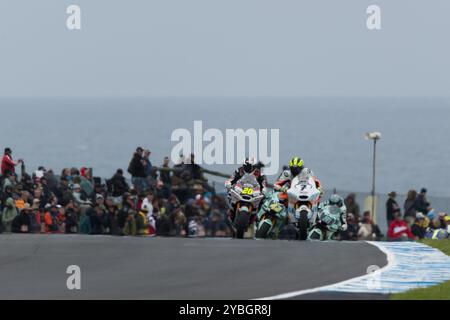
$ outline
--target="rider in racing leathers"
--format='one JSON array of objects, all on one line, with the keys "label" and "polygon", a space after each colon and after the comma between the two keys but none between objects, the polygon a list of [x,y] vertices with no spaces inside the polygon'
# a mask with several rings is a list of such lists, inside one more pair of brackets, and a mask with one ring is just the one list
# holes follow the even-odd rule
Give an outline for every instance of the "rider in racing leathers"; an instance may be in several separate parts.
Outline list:
[{"label": "rider in racing leathers", "polygon": [[[228,190],[232,188],[245,174],[250,174],[254,175],[260,187],[262,193],[266,193],[267,189],[267,181],[266,176],[262,174],[261,170],[264,164],[260,163],[256,163],[255,159],[253,158],[250,159],[246,158],[242,166],[237,169],[233,174],[229,180],[225,181],[225,186]],[[231,208],[228,212],[228,215],[231,221],[233,221],[235,213]]]},{"label": "rider in racing leathers", "polygon": [[338,195],[337,194],[333,194],[329,199],[329,200],[324,202],[319,205],[319,210],[324,207],[327,206],[334,206],[338,211],[340,215],[340,230],[344,232],[347,228],[347,220],[346,222],[347,217],[346,210],[346,206],[344,203],[344,199]]},{"label": "rider in racing leathers", "polygon": [[250,159],[246,158],[242,166],[237,169],[233,174],[229,180],[225,181],[225,186],[228,190],[235,184],[246,174],[253,174],[258,182],[263,193],[265,193],[267,188],[267,180],[266,175],[262,174],[261,169],[264,165],[261,163],[256,163],[254,158]]},{"label": "rider in racing leathers", "polygon": [[303,160],[299,157],[293,157],[290,161],[289,166],[289,170],[284,170],[274,185],[274,189],[281,192],[285,192],[289,189],[291,180],[298,175],[303,172],[307,172],[311,174],[315,182],[316,186],[319,191],[323,192],[321,188],[321,183],[310,169],[303,166]]}]

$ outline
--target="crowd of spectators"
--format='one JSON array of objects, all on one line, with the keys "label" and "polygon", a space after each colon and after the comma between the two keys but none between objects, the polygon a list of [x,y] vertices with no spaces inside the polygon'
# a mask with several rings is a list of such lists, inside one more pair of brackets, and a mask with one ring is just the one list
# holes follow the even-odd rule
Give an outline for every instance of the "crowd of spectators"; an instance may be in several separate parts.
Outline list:
[{"label": "crowd of spectators", "polygon": [[409,190],[403,206],[404,211],[402,215],[401,209],[395,200],[396,196],[395,192],[389,193],[389,199],[386,205],[387,213],[387,218],[389,225],[388,235],[391,240],[414,240],[426,238],[437,239],[449,238],[450,228],[450,217],[447,213],[443,212],[436,213],[431,204],[427,198],[427,188],[422,188],[418,194],[416,190]]},{"label": "crowd of spectators", "polygon": [[365,211],[361,218],[359,205],[356,201],[356,196],[353,192],[346,197],[345,202],[347,209],[347,221],[348,227],[346,231],[340,233],[341,240],[383,240],[394,241],[417,240],[426,238],[435,239],[442,239],[449,238],[450,230],[450,217],[447,213],[441,212],[437,214],[427,199],[427,190],[423,187],[418,194],[416,190],[409,190],[406,197],[403,207],[403,212],[396,200],[397,193],[393,191],[388,194],[388,198],[386,202],[386,208],[387,234],[386,236],[381,233],[379,226],[372,221],[372,217],[370,211]]},{"label": "crowd of spectators", "polygon": [[225,199],[215,193],[213,188],[203,176],[201,168],[195,162],[194,156],[190,155],[187,159],[180,157],[180,161],[173,168],[169,168],[169,160],[166,156],[161,168],[153,167],[150,158],[151,152],[138,146],[129,164],[128,171],[132,177],[131,184],[127,182],[122,169],[118,169],[110,179],[103,180],[94,176],[92,168],[64,168],[59,176],[53,170],[42,167],[30,174],[26,172],[24,160],[13,161],[11,148],[6,148],[2,160],[0,182],[0,232],[27,233],[67,233],[129,235],[196,236],[230,236],[231,232],[226,215],[226,206]]}]

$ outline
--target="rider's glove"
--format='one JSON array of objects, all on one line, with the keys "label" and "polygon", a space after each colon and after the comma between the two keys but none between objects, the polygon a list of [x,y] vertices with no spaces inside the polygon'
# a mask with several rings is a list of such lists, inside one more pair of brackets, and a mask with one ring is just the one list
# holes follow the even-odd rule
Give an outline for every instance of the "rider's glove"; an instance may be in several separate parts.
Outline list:
[{"label": "rider's glove", "polygon": [[225,187],[228,189],[232,188],[230,187],[232,186],[230,181],[226,181],[225,183]]},{"label": "rider's glove", "polygon": [[346,231],[348,226],[346,223],[342,225],[341,228],[342,231]]}]

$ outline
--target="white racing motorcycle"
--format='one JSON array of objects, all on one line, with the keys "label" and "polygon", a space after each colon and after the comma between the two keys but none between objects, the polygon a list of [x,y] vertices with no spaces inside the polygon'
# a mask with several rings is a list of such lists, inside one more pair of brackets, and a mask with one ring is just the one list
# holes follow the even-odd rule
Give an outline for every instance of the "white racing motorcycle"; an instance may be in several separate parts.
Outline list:
[{"label": "white racing motorcycle", "polygon": [[301,240],[306,240],[308,236],[308,230],[311,225],[312,219],[314,219],[313,211],[319,203],[321,192],[317,187],[311,171],[307,170],[306,172],[302,172],[292,179],[290,187],[287,192],[289,200],[289,212],[294,213],[293,221],[297,228],[300,241]]},{"label": "white racing motorcycle", "polygon": [[231,208],[235,213],[232,223],[235,230],[235,237],[242,239],[250,224],[252,215],[256,215],[258,209],[261,201],[264,197],[259,184],[254,175],[250,174],[245,174],[229,191],[228,195],[229,197],[229,204]]}]

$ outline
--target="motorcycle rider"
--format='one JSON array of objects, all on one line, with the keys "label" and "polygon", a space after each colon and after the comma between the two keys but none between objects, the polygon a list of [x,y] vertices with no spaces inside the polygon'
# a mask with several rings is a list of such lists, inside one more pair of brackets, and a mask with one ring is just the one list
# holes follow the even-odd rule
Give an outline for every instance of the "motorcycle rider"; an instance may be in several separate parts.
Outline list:
[{"label": "motorcycle rider", "polygon": [[310,174],[313,178],[315,182],[317,188],[321,193],[323,192],[321,186],[320,180],[315,176],[311,169],[304,167],[304,161],[300,157],[294,156],[289,163],[289,169],[284,170],[281,174],[277,180],[274,185],[274,189],[281,192],[285,192],[289,189],[292,179],[301,173],[305,172]]},{"label": "motorcycle rider", "polygon": [[262,174],[261,169],[265,166],[260,162],[256,163],[256,160],[253,158],[246,158],[242,166],[237,169],[233,174],[229,180],[225,181],[225,187],[228,189],[232,188],[245,174],[250,174],[254,175],[259,184],[261,190],[264,194],[267,190],[267,180],[266,175]]},{"label": "motorcycle rider", "polygon": [[[242,166],[237,169],[229,179],[225,181],[225,186],[228,192],[245,174],[249,174],[253,175],[256,179],[258,183],[262,193],[266,194],[267,190],[267,181],[266,176],[262,174],[261,170],[264,165],[259,162],[257,164],[255,158],[246,158]],[[228,211],[228,216],[231,222],[234,221],[235,214],[234,210],[230,208]],[[250,223],[253,223],[256,219],[256,215],[252,215],[252,219]]]},{"label": "motorcycle rider", "polygon": [[340,216],[340,225],[341,223],[340,230],[344,232],[347,228],[347,220],[346,206],[344,203],[344,199],[340,196],[336,194],[334,194],[330,196],[329,200],[324,202],[319,205],[319,211],[326,206],[332,206],[337,211],[333,210],[330,211],[334,212],[338,212]]},{"label": "motorcycle rider", "polygon": [[273,225],[272,229],[272,233],[274,233],[277,237],[281,230],[283,225],[287,222],[287,217],[286,215],[288,207],[288,197],[286,193],[274,192],[266,195],[265,201],[262,202],[260,209],[257,214],[257,219],[258,223],[261,222],[261,218],[268,212],[274,209],[281,210],[276,212],[277,220],[275,225]]}]

